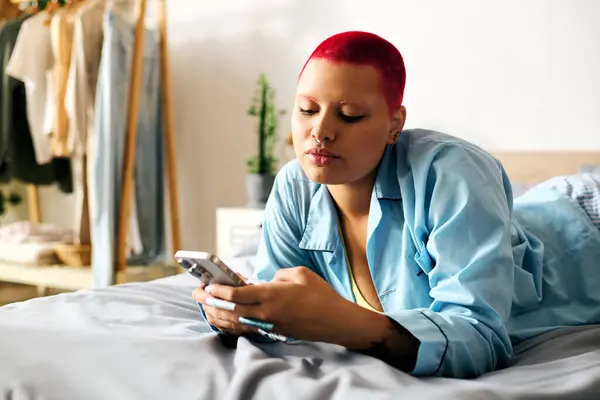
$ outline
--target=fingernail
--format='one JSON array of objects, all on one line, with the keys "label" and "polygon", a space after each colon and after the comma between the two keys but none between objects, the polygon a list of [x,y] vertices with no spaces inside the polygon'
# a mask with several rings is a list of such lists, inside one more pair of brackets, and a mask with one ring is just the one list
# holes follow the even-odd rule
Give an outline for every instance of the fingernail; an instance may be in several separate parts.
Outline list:
[{"label": "fingernail", "polygon": [[243,317],[239,317],[238,321],[242,324],[265,330],[266,331],[270,331],[274,328],[274,324],[266,322],[256,320]]},{"label": "fingernail", "polygon": [[212,288],[209,284],[209,286],[207,286],[204,288],[205,292],[209,293],[210,294],[212,290]]},{"label": "fingernail", "polygon": [[235,307],[235,303],[210,297],[205,300],[206,305],[213,307],[231,311],[234,311]]}]

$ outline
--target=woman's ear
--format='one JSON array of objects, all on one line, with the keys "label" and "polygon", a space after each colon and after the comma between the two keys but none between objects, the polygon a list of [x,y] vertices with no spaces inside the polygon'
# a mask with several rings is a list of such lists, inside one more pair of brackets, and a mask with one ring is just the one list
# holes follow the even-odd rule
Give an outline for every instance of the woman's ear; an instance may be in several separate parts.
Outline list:
[{"label": "woman's ear", "polygon": [[398,106],[394,111],[391,116],[391,120],[389,134],[389,138],[388,142],[391,144],[395,143],[398,137],[403,129],[406,119],[406,108],[403,106]]}]

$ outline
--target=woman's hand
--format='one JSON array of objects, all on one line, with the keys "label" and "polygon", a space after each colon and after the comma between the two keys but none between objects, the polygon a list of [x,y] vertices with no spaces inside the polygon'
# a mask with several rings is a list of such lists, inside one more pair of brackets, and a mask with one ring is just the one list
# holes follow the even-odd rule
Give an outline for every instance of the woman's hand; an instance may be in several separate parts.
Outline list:
[{"label": "woman's hand", "polygon": [[[206,284],[201,284],[193,293],[193,298],[198,302],[202,304],[207,319],[210,324],[214,326],[222,332],[234,335],[257,334],[257,329],[240,323],[237,321],[232,321],[229,311],[223,309],[208,305],[207,300],[214,297],[208,294],[205,290]],[[246,277],[238,273],[238,274],[244,281],[248,281]]]},{"label": "woman's hand", "polygon": [[[206,290],[199,289],[194,292],[194,298],[204,305],[210,323],[223,331],[241,334],[246,333],[256,333],[257,330],[240,323],[238,318],[243,317],[272,323],[274,332],[297,339],[335,343],[349,347],[364,347],[380,339],[388,327],[387,317],[367,310],[343,298],[324,280],[307,268],[303,267],[279,269],[272,282],[239,287],[212,285]],[[209,304],[212,297],[235,303],[234,310],[216,309]]]}]

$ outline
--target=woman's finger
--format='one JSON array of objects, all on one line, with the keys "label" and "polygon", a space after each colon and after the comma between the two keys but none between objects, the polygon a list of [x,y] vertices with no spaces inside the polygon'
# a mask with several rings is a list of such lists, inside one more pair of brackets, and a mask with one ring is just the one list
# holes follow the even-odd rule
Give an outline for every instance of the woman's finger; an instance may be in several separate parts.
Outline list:
[{"label": "woman's finger", "polygon": [[236,324],[233,323],[228,321],[225,321],[217,319],[209,319],[209,323],[219,329],[220,331],[230,333],[234,333],[236,330]]},{"label": "woman's finger", "polygon": [[248,285],[240,287],[236,287],[224,285],[210,285],[205,288],[205,292],[214,297],[238,304],[258,304],[269,297],[270,289],[268,282],[267,284],[255,285]]},{"label": "woman's finger", "polygon": [[240,322],[240,316],[237,312],[233,312],[216,308],[215,307],[205,306],[205,312],[207,316],[207,319],[211,325],[217,326],[220,330],[226,329],[231,331],[232,330],[239,334],[244,333],[257,333],[257,326],[248,325]]},{"label": "woman's finger", "polygon": [[272,306],[268,304],[262,304],[260,305],[236,305],[235,312],[237,318],[242,317],[265,322],[269,322],[273,323],[278,319]]},{"label": "woman's finger", "polygon": [[222,332],[241,335],[246,334],[254,334],[258,333],[257,329],[246,325],[240,324],[237,320],[233,322],[230,318],[225,319],[221,319],[217,316],[211,316],[209,317],[207,312],[207,319],[210,324],[218,328]]},{"label": "woman's finger", "polygon": [[282,268],[276,271],[273,282],[291,282],[300,283],[306,281],[310,275],[314,274],[309,268],[302,266],[290,268]]},{"label": "woman's finger", "polygon": [[236,322],[234,318],[228,318],[228,316],[220,310],[213,307],[208,306],[204,306],[204,309],[207,321],[212,325],[216,327],[221,330],[231,330],[234,326]]},{"label": "woman's finger", "polygon": [[192,298],[198,302],[204,304],[205,300],[205,299],[210,296],[206,293],[204,285],[201,285],[201,286],[195,289],[192,293]]},{"label": "woman's finger", "polygon": [[215,319],[236,323],[238,322],[238,319],[233,312],[209,306],[204,306],[205,313],[209,316]]}]

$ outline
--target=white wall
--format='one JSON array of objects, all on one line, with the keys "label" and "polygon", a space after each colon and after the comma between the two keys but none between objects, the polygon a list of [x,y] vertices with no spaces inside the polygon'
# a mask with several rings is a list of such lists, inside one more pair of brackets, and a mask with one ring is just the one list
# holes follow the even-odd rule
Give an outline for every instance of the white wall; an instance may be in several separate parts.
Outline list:
[{"label": "white wall", "polygon": [[[311,50],[328,35],[345,30],[367,30],[382,35],[398,46],[406,60],[408,77],[405,99],[408,110],[408,127],[436,128],[467,139],[493,150],[540,149],[600,149],[600,1],[594,0],[337,0],[234,0],[215,2],[191,0],[169,0],[170,54],[172,64],[183,237],[183,247],[214,250],[214,216],[216,207],[244,205],[245,160],[255,149],[254,121],[245,115],[259,72],[266,72],[277,89],[279,104],[289,110],[293,103],[294,86],[299,69]],[[56,221],[59,201],[46,193],[45,214]],[[289,122],[286,116],[282,121],[282,136],[287,133]]]}]

